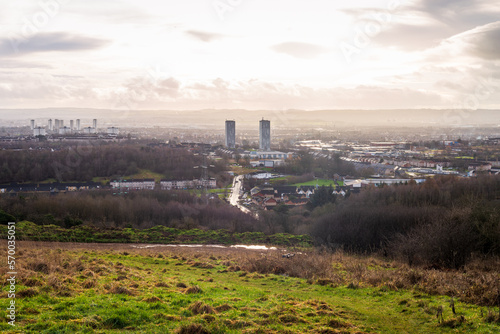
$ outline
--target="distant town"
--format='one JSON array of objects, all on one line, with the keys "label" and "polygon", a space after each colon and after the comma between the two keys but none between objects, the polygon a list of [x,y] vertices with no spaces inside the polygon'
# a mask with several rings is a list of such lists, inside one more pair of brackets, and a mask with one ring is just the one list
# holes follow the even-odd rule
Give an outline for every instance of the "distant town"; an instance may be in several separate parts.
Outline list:
[{"label": "distant town", "polygon": [[[379,140],[380,136],[374,135],[374,140],[365,139],[353,140],[351,133],[343,138],[341,130],[335,133],[329,131],[290,136],[273,133],[271,121],[263,118],[254,122],[257,134],[252,141],[248,136],[248,129],[239,132],[237,120],[226,120],[223,124],[224,134],[222,140],[183,141],[176,132],[166,128],[163,140],[140,135],[137,131],[123,131],[114,126],[98,127],[98,119],[93,119],[87,124],[78,119],[68,121],[50,118],[44,121],[29,120],[30,135],[24,135],[25,129],[2,128],[3,133],[10,133],[1,137],[3,151],[16,150],[60,151],[67,145],[89,145],[93,142],[108,142],[117,145],[139,145],[143,147],[184,150],[195,156],[203,157],[193,169],[190,178],[161,175],[154,177],[139,177],[135,174],[103,177],[98,182],[92,181],[70,182],[55,179],[41,182],[29,182],[18,180],[0,185],[0,193],[39,192],[53,193],[111,189],[116,193],[144,190],[195,190],[228,200],[232,189],[229,180],[220,173],[245,176],[238,194],[238,204],[252,210],[270,209],[281,204],[291,207],[306,205],[319,186],[330,186],[330,193],[336,196],[345,196],[367,187],[424,182],[426,178],[438,175],[454,175],[460,177],[472,177],[482,174],[500,174],[500,136],[480,136],[466,140],[459,138],[440,140]],[[297,165],[303,164],[305,160],[310,165],[302,170],[303,182],[289,183],[290,175],[297,175]],[[210,171],[216,161],[224,161],[225,166],[218,174]],[[345,166],[329,175],[331,166]]]}]

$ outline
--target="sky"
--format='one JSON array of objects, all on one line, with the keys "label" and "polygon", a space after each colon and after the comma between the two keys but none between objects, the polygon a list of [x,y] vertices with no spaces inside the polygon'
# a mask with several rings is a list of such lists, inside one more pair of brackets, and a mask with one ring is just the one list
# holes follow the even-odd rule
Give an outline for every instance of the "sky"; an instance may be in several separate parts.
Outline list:
[{"label": "sky", "polygon": [[442,108],[440,109],[500,109],[500,2],[488,0],[362,0],[342,1],[320,0],[140,0],[42,0],[2,1],[0,5],[0,108],[98,108],[131,110],[160,109],[258,109],[273,110]]}]

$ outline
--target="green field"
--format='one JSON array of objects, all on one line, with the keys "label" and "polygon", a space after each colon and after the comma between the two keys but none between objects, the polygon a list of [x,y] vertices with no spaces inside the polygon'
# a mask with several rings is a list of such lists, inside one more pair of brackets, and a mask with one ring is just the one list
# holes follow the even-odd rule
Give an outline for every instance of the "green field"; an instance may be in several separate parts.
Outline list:
[{"label": "green field", "polygon": [[[7,287],[4,283],[0,303],[0,330],[4,333],[155,333],[389,333],[498,333],[500,326],[486,308],[455,302],[456,315],[452,314],[448,297],[400,289],[391,285],[369,286],[358,282],[360,270],[349,267],[349,257],[341,256],[331,264],[339,276],[349,276],[351,283],[330,279],[292,277],[290,269],[308,260],[306,255],[284,260],[278,252],[249,251],[225,249],[133,249],[122,245],[105,248],[94,246],[85,247],[71,244],[43,245],[39,244],[19,243],[16,328],[6,324]],[[438,323],[435,312],[443,306],[444,322]],[[265,264],[271,261],[284,269],[268,269]],[[378,268],[382,272],[396,268]],[[6,267],[4,258],[1,267]]]},{"label": "green field", "polygon": [[[145,169],[139,169],[139,172],[135,174],[124,176],[122,178],[123,180],[138,179],[155,179],[156,182],[158,182],[165,177],[163,174],[153,172],[149,170]],[[106,184],[112,180],[108,177],[95,177],[91,179],[94,182],[101,182],[102,184]]]},{"label": "green field", "polygon": [[317,186],[315,185],[322,186],[334,186],[338,184],[338,185],[342,186],[344,185],[343,181],[336,181],[325,179],[317,179],[313,180],[305,182],[293,184],[295,186]]},{"label": "green field", "polygon": [[[21,221],[16,224],[16,239],[21,240],[62,242],[135,243],[184,244],[219,244],[223,245],[234,244],[265,244],[302,247],[311,247],[313,243],[312,239],[306,235],[295,235],[283,233],[268,235],[261,232],[252,232],[234,233],[227,230],[176,229],[160,225],[147,229],[121,228],[105,228],[81,225],[68,228],[55,225],[37,225],[28,221]],[[0,225],[0,238],[7,239],[7,225]]]}]

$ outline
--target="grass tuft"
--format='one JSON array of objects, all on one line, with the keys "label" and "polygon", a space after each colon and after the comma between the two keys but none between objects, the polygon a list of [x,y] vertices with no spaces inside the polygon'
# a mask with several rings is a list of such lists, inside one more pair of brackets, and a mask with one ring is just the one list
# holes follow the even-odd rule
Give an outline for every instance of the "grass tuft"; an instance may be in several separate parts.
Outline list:
[{"label": "grass tuft", "polygon": [[454,318],[441,322],[439,326],[443,327],[456,328],[460,326],[467,321],[465,319],[463,316],[461,316],[457,318]]},{"label": "grass tuft", "polygon": [[351,325],[340,320],[336,319],[330,319],[327,324],[328,327],[335,328],[344,328],[351,327]]},{"label": "grass tuft", "polygon": [[192,286],[188,288],[184,291],[184,294],[194,294],[201,293],[203,292],[201,288],[198,286]]},{"label": "grass tuft", "polygon": [[38,290],[37,290],[33,288],[29,288],[27,289],[21,290],[16,293],[16,296],[19,297],[24,298],[28,298],[33,297],[39,294]]},{"label": "grass tuft", "polygon": [[220,312],[224,312],[229,310],[233,308],[233,307],[227,304],[223,304],[218,306],[214,309],[219,313]]},{"label": "grass tuft", "polygon": [[212,306],[211,306],[200,301],[197,301],[189,306],[188,308],[194,315],[203,314],[211,314],[215,313],[215,311]]},{"label": "grass tuft", "polygon": [[169,287],[169,284],[168,284],[164,282],[159,282],[154,285],[157,287]]},{"label": "grass tuft", "polygon": [[161,302],[161,299],[159,297],[155,296],[151,296],[151,297],[144,299],[142,299],[146,302],[150,303],[154,303]]},{"label": "grass tuft", "polygon": [[134,291],[130,290],[123,286],[119,285],[113,285],[108,291],[108,293],[113,294],[123,294],[131,296],[134,295]]},{"label": "grass tuft", "polygon": [[179,334],[211,334],[211,332],[209,331],[201,325],[199,324],[189,324],[191,325],[186,325],[182,326],[178,329],[176,333]]},{"label": "grass tuft", "polygon": [[38,262],[36,261],[32,261],[34,262],[29,262],[26,267],[28,269],[45,274],[49,274],[49,264],[43,261]]}]

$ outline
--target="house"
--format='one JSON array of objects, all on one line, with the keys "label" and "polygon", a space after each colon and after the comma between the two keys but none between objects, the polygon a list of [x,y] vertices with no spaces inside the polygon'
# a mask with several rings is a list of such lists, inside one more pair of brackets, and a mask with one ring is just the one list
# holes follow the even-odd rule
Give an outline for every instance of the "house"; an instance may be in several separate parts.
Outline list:
[{"label": "house", "polygon": [[261,188],[259,187],[255,187],[250,190],[250,195],[253,196],[261,191]]},{"label": "house", "polygon": [[102,188],[102,184],[97,182],[75,182],[61,183],[57,182],[49,183],[41,183],[23,184],[19,184],[14,182],[9,184],[4,185],[0,185],[1,192],[7,193],[28,192],[49,192],[53,193],[56,188],[58,192],[59,191],[69,191],[86,190],[97,189]]},{"label": "house", "polygon": [[188,180],[160,180],[160,186],[162,190],[181,189],[185,189],[202,188],[206,187],[211,189],[216,188],[216,179],[211,178],[206,180],[202,179]]},{"label": "house", "polygon": [[339,188],[334,189],[332,193],[334,195],[339,195],[345,197],[345,196],[347,193],[347,191],[339,187]]},{"label": "house", "polygon": [[490,171],[492,167],[492,164],[490,163],[472,163],[468,165],[468,170],[471,171],[481,172]]},{"label": "house", "polygon": [[262,204],[266,209],[274,208],[273,207],[277,206],[278,202],[273,198],[265,198]]},{"label": "house", "polygon": [[265,188],[260,191],[260,193],[266,198],[274,198],[275,196],[274,189],[272,188]]},{"label": "house", "polygon": [[316,186],[300,186],[300,187],[297,192],[297,193],[299,196],[300,197],[304,197],[309,198],[314,192],[316,188]]},{"label": "house", "polygon": [[282,201],[284,200],[288,200],[290,196],[295,196],[296,198],[297,192],[297,187],[295,186],[278,186],[274,187],[274,198]]}]

